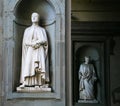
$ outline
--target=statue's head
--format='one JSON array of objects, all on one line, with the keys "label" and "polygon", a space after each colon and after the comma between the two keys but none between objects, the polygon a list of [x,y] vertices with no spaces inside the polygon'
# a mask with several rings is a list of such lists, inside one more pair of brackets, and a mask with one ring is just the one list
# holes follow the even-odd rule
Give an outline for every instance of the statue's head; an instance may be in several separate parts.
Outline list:
[{"label": "statue's head", "polygon": [[89,63],[90,59],[90,57],[89,56],[85,56],[85,62],[88,63]]},{"label": "statue's head", "polygon": [[39,14],[35,12],[33,13],[32,13],[31,17],[31,21],[34,23],[38,23],[39,21]]}]

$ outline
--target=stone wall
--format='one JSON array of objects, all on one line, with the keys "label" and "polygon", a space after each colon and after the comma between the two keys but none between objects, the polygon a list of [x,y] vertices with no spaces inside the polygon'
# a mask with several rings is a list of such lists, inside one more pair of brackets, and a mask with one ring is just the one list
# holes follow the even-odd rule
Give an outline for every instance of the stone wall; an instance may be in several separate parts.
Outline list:
[{"label": "stone wall", "polygon": [[115,46],[114,51],[114,55],[111,55],[110,60],[110,78],[111,92],[111,106],[120,106],[120,104],[118,103],[113,103],[113,98],[112,94],[115,89],[118,88],[119,88],[120,91],[120,37],[115,37],[114,39],[116,43]]},{"label": "stone wall", "polygon": [[0,106],[2,106],[2,94],[3,96],[2,89],[2,45],[3,37],[2,39],[3,31],[3,25],[2,27],[3,23],[3,17],[2,19],[3,13],[3,2],[4,1],[0,0]]}]

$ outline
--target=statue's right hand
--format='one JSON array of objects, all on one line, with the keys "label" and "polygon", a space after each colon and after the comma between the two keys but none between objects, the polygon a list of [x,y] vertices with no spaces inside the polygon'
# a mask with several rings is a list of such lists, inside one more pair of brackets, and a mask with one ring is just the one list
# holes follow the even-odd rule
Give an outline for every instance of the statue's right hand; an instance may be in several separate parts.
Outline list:
[{"label": "statue's right hand", "polygon": [[41,46],[39,44],[35,44],[33,47],[35,49],[37,49]]}]

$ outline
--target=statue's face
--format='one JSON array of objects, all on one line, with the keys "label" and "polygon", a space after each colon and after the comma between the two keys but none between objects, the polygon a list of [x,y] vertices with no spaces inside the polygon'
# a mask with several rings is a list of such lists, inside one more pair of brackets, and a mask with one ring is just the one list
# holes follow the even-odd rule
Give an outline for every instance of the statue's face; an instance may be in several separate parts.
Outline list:
[{"label": "statue's face", "polygon": [[32,22],[34,23],[39,22],[39,15],[37,13],[33,13],[31,17]]},{"label": "statue's face", "polygon": [[85,57],[85,62],[88,63],[89,63],[89,57]]}]

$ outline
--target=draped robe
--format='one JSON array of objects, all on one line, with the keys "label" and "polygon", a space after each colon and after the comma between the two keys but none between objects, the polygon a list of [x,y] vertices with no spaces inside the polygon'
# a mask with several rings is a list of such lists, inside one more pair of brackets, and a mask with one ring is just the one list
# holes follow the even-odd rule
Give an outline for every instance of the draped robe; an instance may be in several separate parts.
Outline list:
[{"label": "draped robe", "polygon": [[[20,83],[26,82],[26,85],[37,85],[37,81],[36,78],[37,80],[35,73],[36,75],[35,70],[35,66],[36,68],[35,62],[38,61],[39,63],[39,67],[43,73],[44,71],[45,73],[45,78],[48,82],[49,78],[49,72],[47,68],[48,68],[48,62],[47,64],[48,56],[48,45],[47,36],[44,28],[43,28],[39,26],[31,26],[27,28],[26,29],[24,33],[22,47],[22,59],[21,70]],[[30,45],[35,44],[42,44],[40,43],[44,44],[46,41],[46,45],[40,45],[39,48],[35,49]]]},{"label": "draped robe", "polygon": [[79,98],[82,99],[95,99],[94,94],[94,82],[96,79],[95,71],[93,65],[91,64],[86,64],[84,63],[80,65],[79,74],[79,81],[80,79],[79,86]]}]

